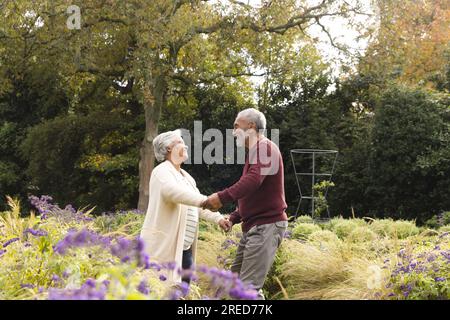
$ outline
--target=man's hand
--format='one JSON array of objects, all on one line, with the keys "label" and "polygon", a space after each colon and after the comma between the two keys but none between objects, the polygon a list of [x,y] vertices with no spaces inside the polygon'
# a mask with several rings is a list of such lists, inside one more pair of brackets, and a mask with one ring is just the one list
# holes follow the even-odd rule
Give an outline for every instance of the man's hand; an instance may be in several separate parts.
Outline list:
[{"label": "man's hand", "polygon": [[229,220],[226,218],[222,219],[221,219],[218,224],[225,232],[229,232],[231,229],[233,225],[233,223]]},{"label": "man's hand", "polygon": [[208,209],[212,211],[218,211],[222,206],[222,204],[219,197],[217,193],[215,193],[211,195],[203,202],[202,207],[204,209]]}]

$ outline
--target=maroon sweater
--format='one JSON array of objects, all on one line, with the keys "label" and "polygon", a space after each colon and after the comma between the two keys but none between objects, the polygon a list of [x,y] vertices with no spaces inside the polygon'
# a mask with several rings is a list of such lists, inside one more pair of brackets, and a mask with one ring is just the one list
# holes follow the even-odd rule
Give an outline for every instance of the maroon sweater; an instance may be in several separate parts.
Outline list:
[{"label": "maroon sweater", "polygon": [[230,216],[230,220],[235,224],[242,222],[242,228],[243,232],[247,232],[254,226],[288,220],[285,210],[287,207],[285,200],[284,185],[284,173],[282,157],[278,147],[273,142],[266,138],[262,138],[248,151],[242,175],[238,182],[218,193],[219,198],[223,204],[238,201],[238,207]]}]

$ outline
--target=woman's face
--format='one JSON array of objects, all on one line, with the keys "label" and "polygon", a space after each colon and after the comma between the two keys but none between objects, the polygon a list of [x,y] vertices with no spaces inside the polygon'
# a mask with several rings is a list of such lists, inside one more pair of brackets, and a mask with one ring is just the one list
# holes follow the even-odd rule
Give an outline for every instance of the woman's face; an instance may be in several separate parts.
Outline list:
[{"label": "woman's face", "polygon": [[169,151],[168,156],[171,161],[176,164],[180,164],[186,161],[188,158],[187,150],[188,148],[185,144],[182,138],[176,138],[171,144],[169,147]]}]

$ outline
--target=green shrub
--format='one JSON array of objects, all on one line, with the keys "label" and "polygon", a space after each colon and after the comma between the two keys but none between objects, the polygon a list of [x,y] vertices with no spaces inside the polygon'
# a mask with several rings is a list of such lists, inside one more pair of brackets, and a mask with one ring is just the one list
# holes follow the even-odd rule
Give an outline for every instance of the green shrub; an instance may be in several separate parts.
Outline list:
[{"label": "green shrub", "polygon": [[351,221],[355,222],[359,226],[363,227],[367,226],[367,224],[365,220],[360,218],[354,218],[356,219],[351,219]]},{"label": "green shrub", "polygon": [[405,238],[419,234],[419,229],[415,224],[414,222],[409,221],[397,220],[393,225],[393,229],[391,233],[394,238],[395,234],[399,239],[405,239]]},{"label": "green shrub", "polygon": [[441,226],[450,224],[450,211],[446,211],[448,212],[443,212],[442,214],[433,216],[433,217],[426,221],[425,225],[431,228],[437,229]]},{"label": "green shrub", "polygon": [[376,233],[371,230],[366,226],[360,226],[351,231],[347,238],[348,241],[355,243],[372,241],[376,240],[377,236]]},{"label": "green shrub", "polygon": [[387,299],[436,300],[446,300],[450,299],[450,281],[448,278],[450,271],[450,267],[448,253],[450,249],[450,236],[441,236],[430,239],[420,245],[417,242],[412,245],[401,248],[398,252],[395,260],[391,266],[390,283],[386,287],[388,290],[385,297],[380,298]]},{"label": "green shrub", "polygon": [[314,232],[319,231],[322,229],[320,227],[314,224],[308,223],[296,223],[292,231],[292,238],[299,239],[306,239]]},{"label": "green shrub", "polygon": [[339,239],[336,234],[328,230],[320,230],[312,233],[309,238],[310,241],[323,242],[335,242],[339,241]]},{"label": "green shrub", "polygon": [[296,220],[296,223],[312,223],[314,222],[311,216],[305,215],[300,215],[302,216],[298,216]]},{"label": "green shrub", "polygon": [[402,220],[395,221],[391,219],[383,219],[381,220],[375,220],[370,224],[369,228],[377,234],[381,236],[387,236],[390,238],[406,239],[408,237],[414,236],[420,233],[419,229],[414,222]]},{"label": "green shrub", "polygon": [[327,230],[332,231],[334,230],[334,226],[338,223],[345,220],[341,217],[335,217],[330,220],[324,223],[320,224],[320,226],[323,230]]},{"label": "green shrub", "polygon": [[394,221],[391,219],[384,219],[380,220],[376,220],[369,225],[370,229],[380,236],[387,236],[391,238],[405,239],[405,238],[419,234],[420,230],[415,224],[414,222],[401,220]]},{"label": "green shrub", "polygon": [[343,239],[347,237],[352,231],[359,227],[358,223],[352,220],[349,220],[341,219],[341,221],[336,222],[332,228],[332,232],[333,230],[339,238]]},{"label": "green shrub", "polygon": [[450,232],[450,224],[443,226],[439,228],[439,231],[442,232]]},{"label": "green shrub", "polygon": [[369,228],[377,234],[377,235],[382,236],[386,236],[390,237],[391,227],[394,222],[392,219],[376,219],[378,220],[374,220],[370,225],[369,223]]},{"label": "green shrub", "polygon": [[131,235],[135,236],[139,234],[142,227],[145,215],[130,211],[126,212],[122,212],[113,214],[105,215],[100,216],[95,219],[95,225],[99,230],[100,232],[109,234],[126,236]]},{"label": "green shrub", "polygon": [[289,259],[289,253],[286,251],[286,247],[283,242],[277,251],[275,256],[274,261],[268,274],[263,288],[264,294],[268,300],[281,299],[283,298],[283,289],[285,288],[280,287],[280,278],[283,271],[284,265]]}]

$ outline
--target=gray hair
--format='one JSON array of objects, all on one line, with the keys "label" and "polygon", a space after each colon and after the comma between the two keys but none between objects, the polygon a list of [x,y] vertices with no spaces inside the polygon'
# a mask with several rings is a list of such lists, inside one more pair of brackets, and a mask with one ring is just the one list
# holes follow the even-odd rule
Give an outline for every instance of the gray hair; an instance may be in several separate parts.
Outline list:
[{"label": "gray hair", "polygon": [[247,121],[255,123],[257,130],[265,130],[266,128],[266,118],[264,114],[258,110],[254,108],[248,108],[238,113],[237,118],[242,117],[246,119]]},{"label": "gray hair", "polygon": [[156,137],[154,138],[153,143],[154,152],[156,160],[160,162],[164,161],[167,154],[169,145],[177,138],[181,138],[181,131],[179,129],[172,131],[168,131],[160,134]]}]

